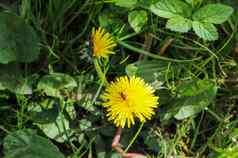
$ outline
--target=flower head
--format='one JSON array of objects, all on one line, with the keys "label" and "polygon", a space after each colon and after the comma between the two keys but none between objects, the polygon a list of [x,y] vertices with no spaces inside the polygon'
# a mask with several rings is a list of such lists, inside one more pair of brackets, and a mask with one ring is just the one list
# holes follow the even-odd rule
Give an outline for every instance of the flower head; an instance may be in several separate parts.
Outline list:
[{"label": "flower head", "polygon": [[102,57],[107,58],[109,54],[114,54],[113,49],[116,45],[116,44],[112,37],[110,33],[106,32],[104,29],[99,27],[96,31],[95,28],[93,28],[92,33],[92,37],[91,37],[93,48],[93,56],[94,56],[98,58]]},{"label": "flower head", "polygon": [[154,113],[154,108],[156,108],[158,104],[158,98],[154,94],[154,89],[141,78],[135,76],[131,77],[124,76],[117,78],[115,82],[111,82],[106,88],[105,92],[103,93],[101,97],[104,100],[103,105],[107,110],[107,116],[109,120],[113,122],[116,126],[124,128],[126,124],[129,129],[135,122],[135,118],[138,118],[141,122],[145,122],[148,118],[149,121]]}]

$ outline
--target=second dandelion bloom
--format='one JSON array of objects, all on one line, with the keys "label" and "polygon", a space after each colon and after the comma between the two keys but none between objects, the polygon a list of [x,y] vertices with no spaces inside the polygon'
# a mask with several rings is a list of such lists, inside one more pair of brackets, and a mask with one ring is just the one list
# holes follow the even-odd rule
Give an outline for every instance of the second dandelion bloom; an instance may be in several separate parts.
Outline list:
[{"label": "second dandelion bloom", "polygon": [[93,50],[93,56],[98,57],[96,58],[104,57],[102,58],[107,58],[110,54],[114,54],[113,49],[116,45],[115,41],[113,39],[112,35],[104,30],[104,29],[100,27],[96,30],[97,29],[93,28],[91,37]]},{"label": "second dandelion bloom", "polygon": [[129,128],[135,124],[135,119],[139,119],[141,122],[145,122],[145,121],[150,119],[155,114],[154,110],[158,105],[158,97],[154,95],[154,89],[141,78],[133,76],[133,77],[124,76],[117,78],[115,82],[111,82],[106,88],[105,92],[103,93],[101,97],[104,100],[103,105],[107,111],[107,117],[118,127],[124,128],[126,126]]}]

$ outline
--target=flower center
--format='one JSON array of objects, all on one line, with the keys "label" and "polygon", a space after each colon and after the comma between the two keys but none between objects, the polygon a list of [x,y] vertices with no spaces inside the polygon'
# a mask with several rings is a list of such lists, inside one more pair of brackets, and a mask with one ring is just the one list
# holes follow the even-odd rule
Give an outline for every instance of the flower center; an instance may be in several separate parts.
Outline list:
[{"label": "flower center", "polygon": [[98,54],[101,53],[101,52],[103,49],[105,47],[103,42],[97,39],[95,39],[94,48],[94,52]]}]

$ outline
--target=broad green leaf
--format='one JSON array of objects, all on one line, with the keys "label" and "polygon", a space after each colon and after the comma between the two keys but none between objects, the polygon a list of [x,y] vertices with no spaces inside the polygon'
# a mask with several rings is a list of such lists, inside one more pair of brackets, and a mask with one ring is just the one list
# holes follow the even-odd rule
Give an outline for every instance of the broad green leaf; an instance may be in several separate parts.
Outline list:
[{"label": "broad green leaf", "polygon": [[[176,119],[181,120],[187,118],[196,114],[205,108],[198,105],[185,105],[187,106],[182,106],[179,110],[174,116]],[[199,104],[198,102],[197,104]]]},{"label": "broad green leaf", "polygon": [[28,95],[32,94],[32,77],[25,77],[27,78],[22,78],[21,80],[15,88],[8,89],[11,91],[17,94],[28,94]]},{"label": "broad green leaf", "polygon": [[[32,120],[34,125],[38,126],[45,134],[47,136],[50,138],[62,143],[68,140],[68,136],[71,136],[73,133],[70,127],[69,122],[66,118],[67,117],[58,111],[60,111],[60,107],[58,99],[55,99],[52,98],[48,99],[44,99],[43,101],[31,104],[32,105],[28,106],[28,111],[31,115]],[[67,105],[64,110],[67,111],[72,120],[75,118],[75,112],[73,108],[73,106]],[[70,108],[68,110],[68,107],[72,107]]]},{"label": "broad green leaf", "polygon": [[54,74],[47,75],[42,78],[39,82],[37,88],[38,90],[42,90],[44,92],[49,96],[58,97],[63,97],[62,94],[64,92],[68,90],[71,91],[73,90],[73,88],[77,87],[77,84],[75,80],[70,76],[66,74],[60,73],[52,73]]},{"label": "broad green leaf", "polygon": [[104,13],[100,13],[102,14],[99,14],[98,18],[99,24],[101,27],[106,28],[109,24],[109,22],[108,15]]},{"label": "broad green leaf", "polygon": [[155,14],[161,17],[166,18],[171,18],[179,15],[186,18],[186,17],[190,17],[192,13],[192,10],[190,6],[186,3],[180,0],[160,0],[160,1],[150,6],[150,10]]},{"label": "broad green leaf", "polygon": [[66,105],[65,110],[72,121],[73,120],[76,118],[77,114],[73,105]]},{"label": "broad green leaf", "polygon": [[45,124],[35,123],[45,134],[46,135],[50,138],[62,143],[63,142],[68,141],[68,136],[70,137],[72,134],[72,130],[70,130],[69,122],[65,117],[63,114],[59,114],[55,122],[53,122]]},{"label": "broad green leaf", "polygon": [[[179,94],[179,95],[170,101],[169,106],[165,110],[166,112],[161,115],[161,120],[166,121],[174,117],[179,120],[181,120],[195,115],[203,110],[211,104],[215,97],[217,93],[217,89],[218,89],[217,85],[211,81],[205,80],[198,80],[196,81],[188,81],[179,84],[179,88],[178,89],[180,93]],[[204,87],[206,83],[207,83],[207,87]]]},{"label": "broad green leaf", "polygon": [[233,12],[233,8],[229,6],[221,4],[209,4],[201,8],[193,14],[192,18],[194,19],[192,20],[198,21],[203,23],[207,23],[220,24],[226,21],[230,17]]},{"label": "broad green leaf", "polygon": [[32,120],[34,123],[45,124],[51,123],[56,121],[56,119],[58,116],[59,111],[59,107],[58,102],[52,99],[44,99],[43,101],[39,102],[35,102],[33,103],[28,106],[28,111],[31,115]]},{"label": "broad green leaf", "polygon": [[209,80],[200,80],[196,81],[192,80],[193,81],[187,81],[178,85],[176,88],[178,93],[178,95],[183,96],[195,96],[199,94],[203,93],[203,92],[213,88],[215,85],[215,83]]},{"label": "broad green leaf", "polygon": [[192,25],[192,24],[191,20],[188,19],[181,16],[175,16],[171,18],[167,21],[166,28],[167,28],[173,31],[184,33],[189,31],[191,29]]},{"label": "broad green leaf", "polygon": [[130,8],[134,7],[137,3],[137,0],[114,0],[114,3],[119,6],[122,7]]},{"label": "broad green leaf", "polygon": [[166,80],[166,79],[170,79],[177,76],[180,73],[181,69],[178,64],[162,61],[153,60],[151,61],[148,60],[148,61],[137,62],[133,64],[129,64],[126,68],[126,70],[130,69],[127,67],[135,67],[132,69],[137,69],[134,74],[143,78],[148,82],[153,82],[157,80],[162,82]]},{"label": "broad green leaf", "polygon": [[86,130],[92,126],[92,124],[89,120],[85,119],[81,119],[79,122],[79,127],[82,131]]},{"label": "broad green leaf", "polygon": [[156,95],[159,96],[159,100],[160,104],[164,105],[169,103],[173,98],[171,92],[167,89],[159,89],[156,91]]},{"label": "broad green leaf", "polygon": [[218,39],[218,33],[216,28],[213,24],[209,23],[202,23],[198,21],[193,21],[192,24],[193,29],[195,32],[199,37],[204,39],[205,40],[209,41],[213,41]]},{"label": "broad green leaf", "polygon": [[87,93],[83,94],[83,95],[79,103],[79,106],[86,110],[91,112],[95,112],[96,107],[94,106],[93,105],[93,97],[94,97],[93,93]]},{"label": "broad green leaf", "polygon": [[204,1],[202,0],[186,0],[186,2],[190,4],[190,5],[194,7],[195,6],[199,5]]},{"label": "broad green leaf", "polygon": [[237,144],[236,146],[234,142],[234,145],[231,144],[224,148],[212,147],[211,148],[216,151],[215,157],[218,158],[237,158],[238,156],[238,149]]},{"label": "broad green leaf", "polygon": [[40,52],[39,43],[38,37],[37,36],[33,29],[27,24],[26,24],[24,20],[18,16],[12,13],[6,12],[1,12],[0,15],[0,33],[1,31],[0,38],[0,63],[4,63],[4,64],[15,61],[18,62],[31,62],[37,59]]},{"label": "broad green leaf", "polygon": [[156,2],[160,0],[138,0],[138,5],[140,6],[144,6],[145,8],[149,8],[151,4],[155,3]]},{"label": "broad green leaf", "polygon": [[[109,30],[121,30],[122,27],[124,27],[125,23],[124,19],[120,17],[125,15],[125,10],[119,7],[115,6],[111,6],[99,13],[98,20],[101,27],[106,28]],[[118,14],[113,14],[116,12]],[[87,55],[89,54],[84,54]]]},{"label": "broad green leaf", "polygon": [[138,69],[138,67],[133,64],[130,64],[126,66],[126,72],[128,76],[135,76]]},{"label": "broad green leaf", "polygon": [[95,94],[95,87],[93,85],[95,84],[94,77],[93,75],[87,74],[81,74],[83,75],[76,76],[74,77],[77,82],[78,85],[76,93],[77,91],[77,98],[76,96],[78,102],[78,106],[79,106],[85,110],[91,112],[95,114],[97,114],[96,111],[96,106],[93,105],[93,102]]},{"label": "broad green leaf", "polygon": [[[208,86],[207,88],[203,87],[204,85],[203,85],[199,88],[202,88],[200,89],[196,86],[202,83],[200,83],[194,84],[194,88],[190,87],[189,87],[190,91],[192,89],[195,90],[195,89],[199,91],[201,93],[197,93],[197,95],[194,95],[189,91],[184,92],[185,95],[188,95],[188,97],[186,97],[178,98],[178,99],[175,104],[177,105],[175,106],[179,109],[177,112],[174,116],[176,119],[181,120],[194,115],[200,112],[210,104],[213,100],[216,95],[217,91],[217,86],[213,83],[211,82],[204,81],[203,84],[206,82],[207,82]],[[187,83],[185,83],[184,87],[187,87]],[[198,82],[202,82],[200,81],[195,81]],[[192,86],[191,84],[190,86]]]},{"label": "broad green leaf", "polygon": [[47,139],[43,137],[39,136],[33,131],[29,129],[25,129],[23,130],[19,130],[12,133],[11,133],[4,138],[4,151],[5,155],[9,158],[64,158],[64,155],[58,150],[56,146]]},{"label": "broad green leaf", "polygon": [[32,94],[32,79],[33,78],[29,77],[24,78],[19,67],[19,65],[15,64],[0,64],[0,89],[3,90],[7,89],[14,93],[21,94]]},{"label": "broad green leaf", "polygon": [[128,16],[128,20],[130,25],[134,30],[134,31],[138,33],[139,32],[140,32],[143,27],[147,22],[148,18],[147,20],[147,12],[142,10],[138,11],[134,11],[130,12]]},{"label": "broad green leaf", "polygon": [[238,139],[238,128],[234,127],[232,128],[234,128],[229,136],[231,140],[232,139]]}]

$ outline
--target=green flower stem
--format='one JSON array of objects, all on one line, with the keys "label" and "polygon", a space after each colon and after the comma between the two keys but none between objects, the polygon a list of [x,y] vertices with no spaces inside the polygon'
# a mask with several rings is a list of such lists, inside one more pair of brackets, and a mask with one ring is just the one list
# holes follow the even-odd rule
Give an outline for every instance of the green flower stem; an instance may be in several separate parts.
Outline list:
[{"label": "green flower stem", "polygon": [[117,40],[122,41],[128,39],[135,36],[139,34],[140,33],[132,32],[134,33],[127,34],[127,35],[120,38]]},{"label": "green flower stem", "polygon": [[203,119],[204,117],[204,111],[202,111],[202,114],[199,121],[194,134],[191,145],[190,144],[190,149],[191,151],[194,147],[197,140],[199,134],[199,130]]},{"label": "green flower stem", "polygon": [[218,57],[215,52],[214,52],[207,47],[200,43],[194,40],[192,40],[193,42],[194,43],[202,48],[211,54],[211,56],[216,57],[214,58],[218,59]]},{"label": "green flower stem", "polygon": [[12,132],[8,130],[4,127],[5,126],[0,125],[0,130],[4,131],[5,133],[10,134]]},{"label": "green flower stem", "polygon": [[124,153],[128,152],[129,149],[135,141],[139,135],[141,131],[144,124],[145,123],[142,123],[134,136],[127,147],[124,151],[126,152]]},{"label": "green flower stem", "polygon": [[97,59],[96,58],[92,61],[94,62],[95,69],[99,78],[100,79],[102,84],[108,84],[108,81],[106,79],[105,73],[103,72],[99,64]]},{"label": "green flower stem", "polygon": [[125,42],[120,40],[117,40],[117,43],[126,48],[132,51],[145,55],[151,57],[155,59],[163,60],[171,62],[175,62],[179,63],[190,62],[195,61],[200,59],[200,57],[198,58],[193,59],[189,60],[181,60],[169,58],[157,55],[144,50],[133,46],[128,44],[128,43]]},{"label": "green flower stem", "polygon": [[217,114],[208,108],[205,108],[206,112],[207,110],[208,112],[209,113],[220,122],[224,122],[224,119],[222,118]]},{"label": "green flower stem", "polygon": [[[74,153],[77,149],[75,145],[74,145],[70,139],[70,137],[68,133],[68,129],[67,131],[66,126],[64,120],[65,120],[64,116],[63,112],[64,113],[65,106],[67,106],[65,103],[64,99],[61,98],[60,101],[60,110],[59,115],[61,122],[61,123],[63,127],[63,134],[64,132],[67,139],[66,141],[67,141],[74,151]],[[55,123],[57,126],[57,127],[59,126],[56,121]]]}]

